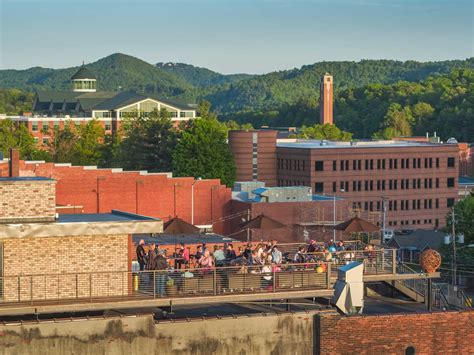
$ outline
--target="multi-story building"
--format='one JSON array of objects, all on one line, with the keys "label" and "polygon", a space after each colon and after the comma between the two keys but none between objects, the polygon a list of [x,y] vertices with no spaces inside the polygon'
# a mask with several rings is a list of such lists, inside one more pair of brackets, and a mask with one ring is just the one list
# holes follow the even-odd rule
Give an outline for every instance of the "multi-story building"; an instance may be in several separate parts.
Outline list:
[{"label": "multi-story building", "polygon": [[32,113],[21,116],[8,116],[14,121],[24,123],[35,138],[40,144],[47,144],[54,129],[62,129],[67,125],[82,125],[95,118],[100,122],[107,133],[111,133],[120,128],[122,120],[137,112],[146,115],[155,110],[167,109],[175,126],[180,123],[196,117],[196,106],[166,99],[158,96],[124,91],[120,92],[97,91],[97,80],[95,75],[83,65],[71,78],[72,84],[72,91],[40,91],[36,93],[33,104]]},{"label": "multi-story building", "polygon": [[[457,144],[430,143],[402,141],[376,141],[342,142],[291,139],[273,140],[276,167],[274,175],[269,174],[270,167],[265,167],[265,173],[260,174],[258,164],[249,178],[247,166],[237,152],[245,150],[242,140],[238,146],[240,150],[235,152],[233,139],[239,135],[234,132],[229,138],[229,143],[236,156],[237,176],[264,182],[269,186],[311,186],[315,194],[335,195],[349,200],[351,208],[365,218],[378,221],[382,224],[384,209],[387,228],[399,229],[410,228],[437,228],[445,225],[445,216],[454,204],[458,195],[459,153]],[[261,134],[268,135],[268,131],[254,131],[257,137]],[[265,154],[269,162],[271,149],[267,147]],[[258,162],[258,150],[255,158]],[[272,144],[267,140],[267,146]]]}]

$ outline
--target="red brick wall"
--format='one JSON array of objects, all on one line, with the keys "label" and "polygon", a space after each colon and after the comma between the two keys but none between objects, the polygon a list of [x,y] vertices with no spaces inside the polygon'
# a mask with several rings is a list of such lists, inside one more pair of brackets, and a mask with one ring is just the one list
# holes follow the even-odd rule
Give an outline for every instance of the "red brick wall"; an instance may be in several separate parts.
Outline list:
[{"label": "red brick wall", "polygon": [[[195,179],[191,177],[170,178],[165,174],[152,174],[142,175],[138,172],[115,172],[111,169],[89,169],[82,167],[62,166],[51,163],[27,163],[20,161],[20,172],[22,176],[38,176],[51,177],[57,180],[56,191],[56,204],[61,205],[70,205],[83,206],[84,213],[109,212],[114,209],[161,218],[166,221],[171,217],[177,216],[191,223],[192,197],[192,185]],[[203,225],[215,223],[214,228],[217,233],[226,233],[223,223],[219,223],[220,219],[228,213],[228,205],[231,198],[231,190],[224,185],[217,179],[195,181],[194,186],[194,224]],[[8,175],[8,164],[4,163],[0,165],[0,176],[4,176],[4,170]]]},{"label": "red brick wall", "polygon": [[359,316],[347,317],[334,313],[322,313],[317,316],[315,329],[316,354],[404,354],[407,346],[413,346],[418,354],[474,354],[474,311],[464,311],[462,312],[443,312],[412,314],[399,314],[368,316]]}]

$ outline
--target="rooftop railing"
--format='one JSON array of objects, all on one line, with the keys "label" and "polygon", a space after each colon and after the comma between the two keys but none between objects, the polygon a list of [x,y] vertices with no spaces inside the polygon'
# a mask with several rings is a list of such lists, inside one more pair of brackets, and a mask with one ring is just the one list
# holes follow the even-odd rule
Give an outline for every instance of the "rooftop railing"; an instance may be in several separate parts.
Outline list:
[{"label": "rooftop railing", "polygon": [[115,301],[166,298],[212,296],[239,294],[255,294],[309,290],[321,290],[330,289],[337,274],[337,268],[353,261],[364,262],[364,275],[396,273],[396,250],[390,250],[348,251],[334,253],[332,260],[321,260],[326,256],[322,253],[307,254],[308,260],[302,263],[286,263],[279,265],[252,265],[203,268],[191,268],[135,272],[125,271],[111,271],[84,273],[53,274],[5,276],[0,278],[0,307],[16,304],[34,305],[55,302],[68,303],[91,302],[104,300]]}]

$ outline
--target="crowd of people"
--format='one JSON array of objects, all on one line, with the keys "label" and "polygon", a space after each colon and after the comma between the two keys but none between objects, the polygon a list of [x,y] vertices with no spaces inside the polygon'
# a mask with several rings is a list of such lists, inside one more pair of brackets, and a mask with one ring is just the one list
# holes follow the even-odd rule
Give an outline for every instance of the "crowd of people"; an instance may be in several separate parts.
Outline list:
[{"label": "crowd of people", "polygon": [[[251,243],[235,248],[232,243],[215,244],[211,249],[204,243],[196,246],[194,255],[190,253],[190,248],[181,243],[172,255],[167,255],[167,249],[160,249],[159,244],[153,243],[146,247],[144,240],[140,240],[136,250],[137,260],[141,271],[162,271],[167,270],[182,271],[182,277],[193,277],[196,272],[203,275],[216,267],[220,269],[221,274],[234,272],[241,273],[257,273],[262,274],[262,286],[271,285],[273,273],[284,270],[307,269],[313,268],[324,273],[328,262],[347,263],[355,259],[355,253],[357,246],[347,245],[342,241],[325,243],[319,243],[313,240],[306,244],[299,246],[297,252],[288,252],[275,241]],[[166,284],[170,279],[165,272],[155,273],[155,289],[157,294],[164,295]],[[367,260],[373,260],[375,253],[373,247],[369,245],[361,251]]]},{"label": "crowd of people", "polygon": [[[262,266],[268,264],[278,265],[292,263],[307,263],[330,262],[337,258],[354,259],[354,245],[346,246],[343,241],[324,243],[319,243],[313,240],[306,244],[299,246],[296,253],[283,252],[276,241],[249,243],[242,247],[234,248],[232,243],[215,244],[211,249],[205,243],[197,246],[195,254],[191,254],[189,247],[182,243],[172,256],[168,256],[165,249],[160,249],[158,244],[153,243],[148,248],[148,252],[145,251],[145,242],[141,240],[136,250],[137,260],[140,266],[140,271],[147,270],[162,270],[168,268],[168,261],[174,261],[174,268],[178,269],[187,268],[196,268],[209,269],[214,267],[237,266]],[[365,247],[364,252],[369,259],[374,255],[374,248],[370,245]]]}]

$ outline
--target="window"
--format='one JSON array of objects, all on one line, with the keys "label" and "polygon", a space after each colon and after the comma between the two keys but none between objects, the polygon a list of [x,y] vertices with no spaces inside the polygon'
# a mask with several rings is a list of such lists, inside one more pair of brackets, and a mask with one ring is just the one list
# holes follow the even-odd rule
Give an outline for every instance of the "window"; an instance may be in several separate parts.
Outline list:
[{"label": "window", "polygon": [[31,125],[32,129],[32,132],[37,132],[38,130],[38,122],[32,122],[32,127]]},{"label": "window", "polygon": [[447,207],[449,208],[454,206],[455,199],[453,198],[448,198],[447,201]]},{"label": "window", "polygon": [[370,161],[370,170],[373,170],[374,168],[374,162],[372,158]]},{"label": "window", "polygon": [[362,170],[362,160],[358,160],[358,170]]},{"label": "window", "polygon": [[440,166],[440,162],[439,158],[436,158],[436,168],[439,168]]},{"label": "window", "polygon": [[435,184],[436,188],[439,188],[440,187],[439,182],[439,178],[436,178]]},{"label": "window", "polygon": [[365,191],[369,191],[369,181],[366,180],[364,186],[365,184]]},{"label": "window", "polygon": [[345,167],[344,162],[342,159],[340,162],[340,169],[341,171],[345,170],[344,167]]},{"label": "window", "polygon": [[315,164],[315,171],[323,171],[324,169],[324,161],[316,161]]},{"label": "window", "polygon": [[405,169],[405,159],[401,159],[401,168],[404,169]]},{"label": "window", "polygon": [[54,121],[54,128],[55,130],[59,129],[60,124],[59,121]]},{"label": "window", "polygon": [[454,168],[455,166],[455,158],[453,157],[448,157],[447,160],[447,166],[450,168]]},{"label": "window", "polygon": [[345,189],[344,190],[348,192],[349,190],[349,182],[346,181],[345,184]]},{"label": "window", "polygon": [[319,192],[320,193],[324,192],[324,183],[320,182],[316,182],[315,185],[315,192]]},{"label": "window", "polygon": [[110,131],[111,129],[111,123],[112,122],[109,121],[105,122],[105,129],[106,131]]},{"label": "window", "polygon": [[345,163],[345,170],[349,170],[349,160],[346,160]]},{"label": "window", "polygon": [[355,160],[353,160],[353,170],[357,170],[357,161]]},{"label": "window", "polygon": [[365,170],[369,170],[369,160],[366,159],[365,162]]},{"label": "window", "polygon": [[356,181],[353,181],[352,184],[352,190],[355,191],[357,190],[357,186],[356,183],[357,185]]},{"label": "window", "polygon": [[447,181],[447,187],[454,187],[455,185],[455,178],[448,178]]},{"label": "window", "polygon": [[435,202],[435,208],[438,209],[439,207],[439,199],[436,199]]},{"label": "window", "polygon": [[336,171],[337,169],[337,162],[335,159],[333,162],[333,171]]},{"label": "window", "polygon": [[393,159],[389,159],[389,169],[393,169]]},{"label": "window", "polygon": [[332,183],[332,188],[333,192],[336,192],[337,188],[337,183],[335,182]]},{"label": "window", "polygon": [[43,145],[47,145],[49,142],[49,138],[45,137],[42,139],[42,141]]}]

